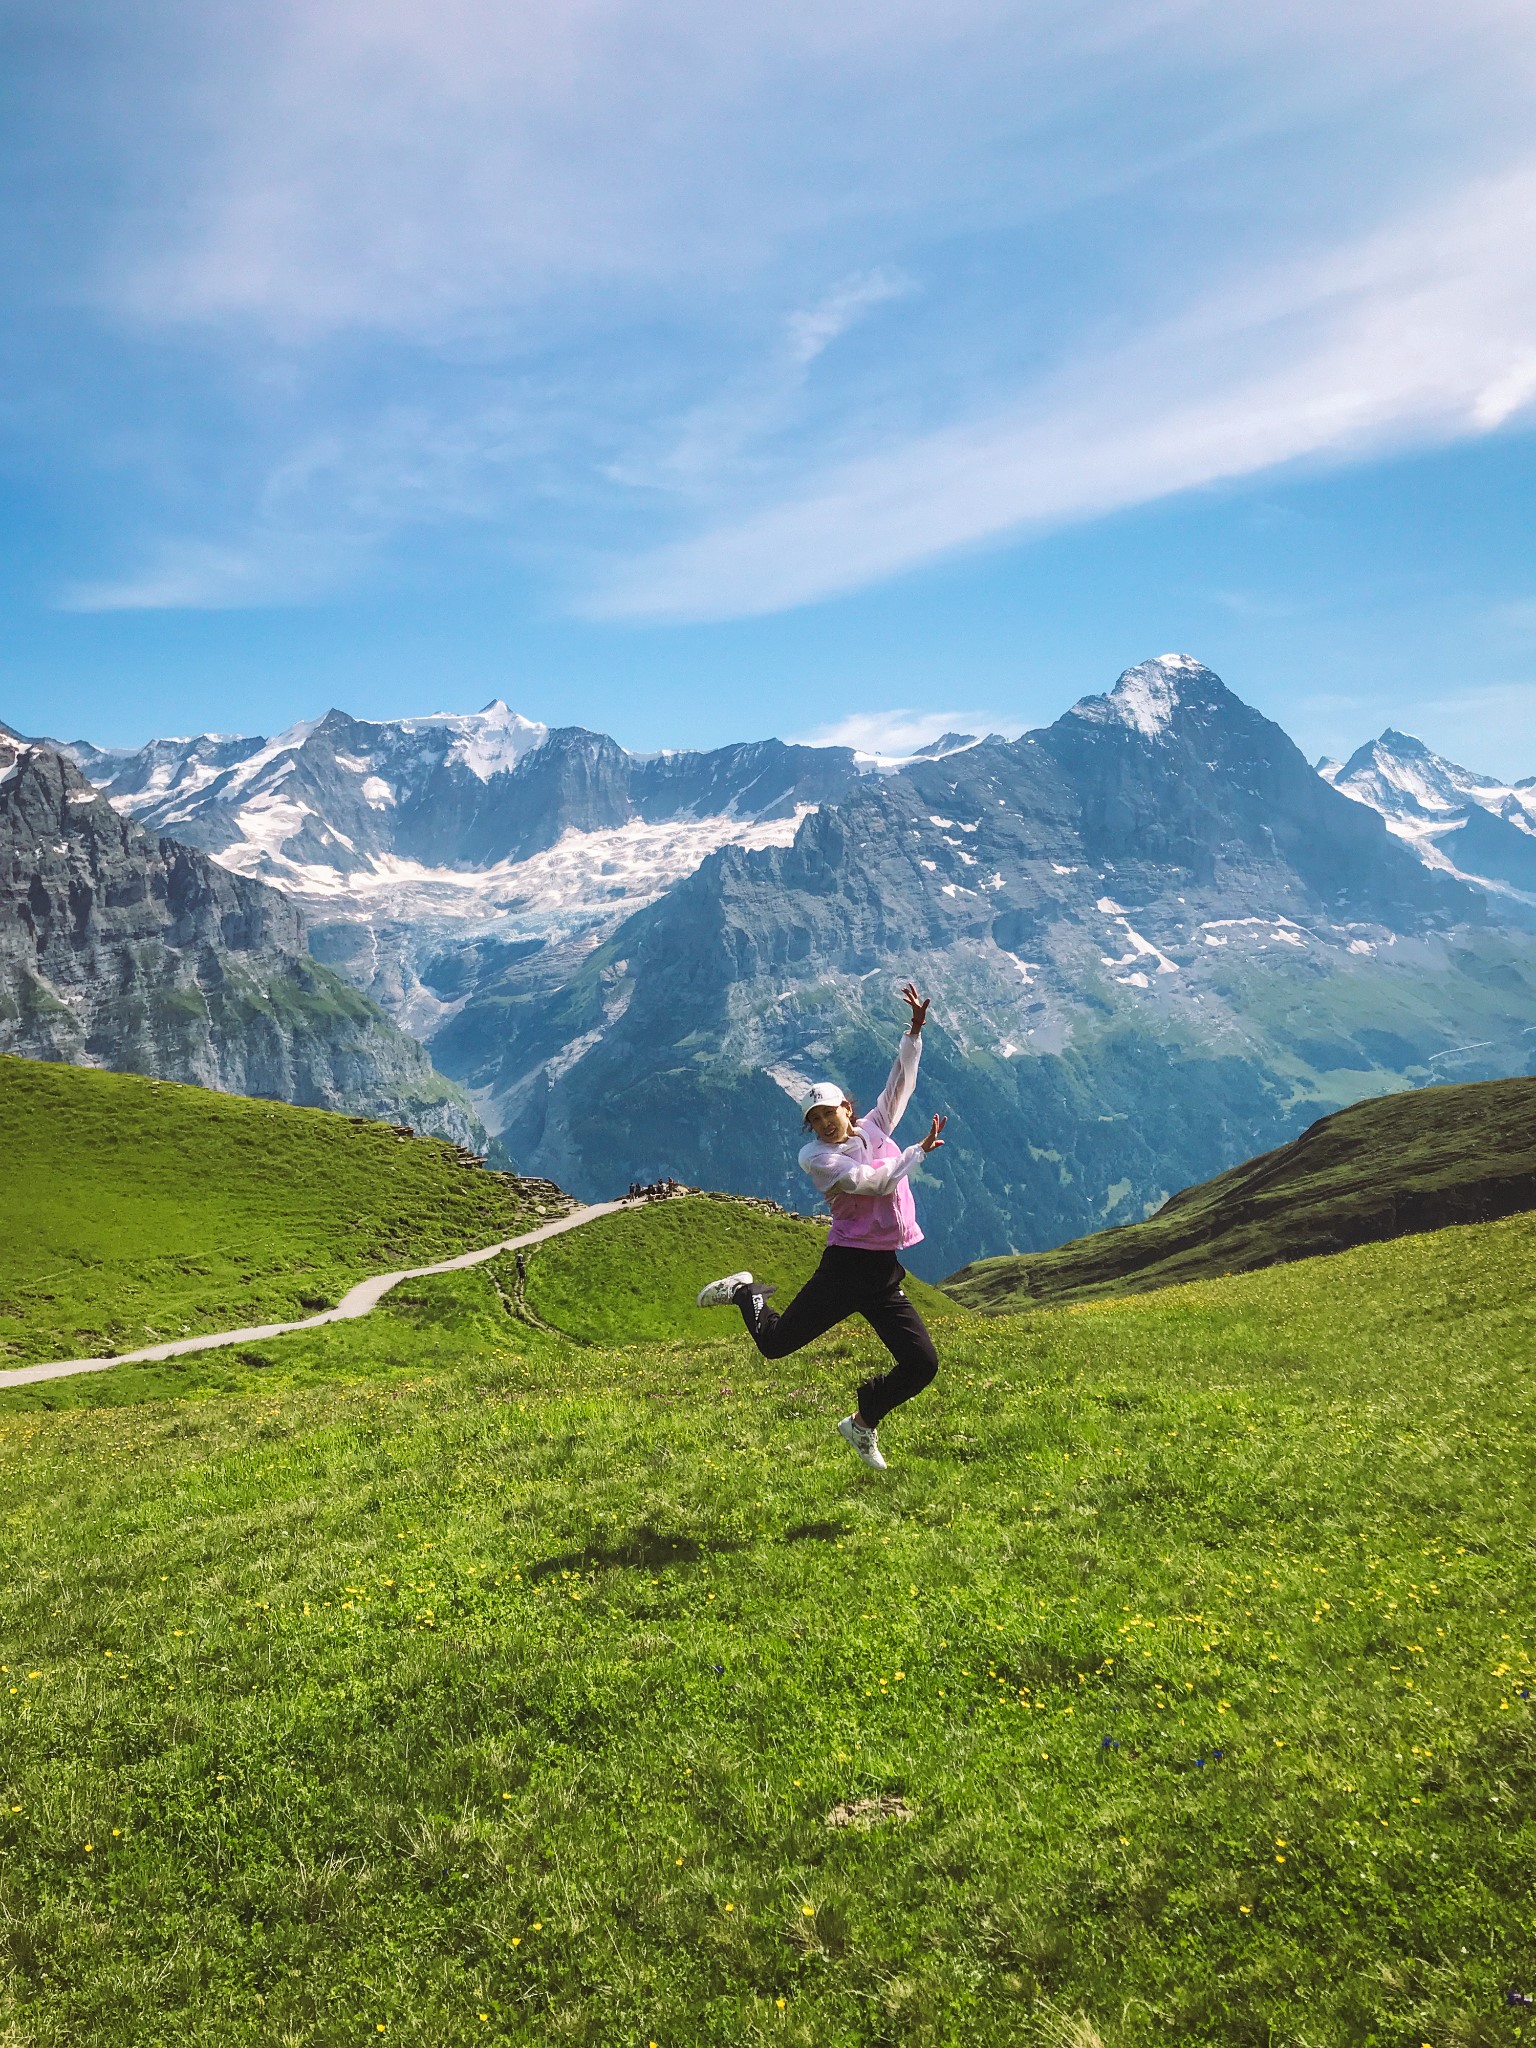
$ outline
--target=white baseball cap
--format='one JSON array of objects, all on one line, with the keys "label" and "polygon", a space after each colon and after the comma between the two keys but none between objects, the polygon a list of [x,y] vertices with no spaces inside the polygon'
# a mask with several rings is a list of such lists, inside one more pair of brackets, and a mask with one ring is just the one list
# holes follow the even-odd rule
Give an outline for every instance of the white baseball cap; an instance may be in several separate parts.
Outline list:
[{"label": "white baseball cap", "polygon": [[813,1085],[801,1104],[803,1122],[814,1108],[842,1105],[847,1099],[844,1091],[837,1083],[822,1082]]}]

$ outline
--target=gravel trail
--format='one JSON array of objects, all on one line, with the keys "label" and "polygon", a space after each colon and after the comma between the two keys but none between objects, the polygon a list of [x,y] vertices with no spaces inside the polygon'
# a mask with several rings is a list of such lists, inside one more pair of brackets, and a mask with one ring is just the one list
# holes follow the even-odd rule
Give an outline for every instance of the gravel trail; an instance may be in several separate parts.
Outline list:
[{"label": "gravel trail", "polygon": [[0,1389],[104,1370],[125,1363],[154,1362],[192,1353],[275,1337],[367,1315],[392,1288],[404,1281],[468,1268],[636,1205],[627,1199],[590,1205],[524,1234],[427,1266],[371,1276],[351,1287],[337,1306],[301,1320],[248,1327],[157,1344],[113,1357],[45,1363],[0,1371]]}]

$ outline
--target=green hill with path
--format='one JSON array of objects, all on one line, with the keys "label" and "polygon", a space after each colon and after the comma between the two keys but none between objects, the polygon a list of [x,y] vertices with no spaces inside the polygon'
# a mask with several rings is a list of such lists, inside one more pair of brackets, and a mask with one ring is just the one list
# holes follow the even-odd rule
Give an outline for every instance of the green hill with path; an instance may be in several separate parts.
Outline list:
[{"label": "green hill with path", "polygon": [[970,1308],[996,1312],[1125,1294],[1337,1251],[1345,1247],[1536,1208],[1536,1078],[1517,1078],[1412,1091],[1367,1100],[1322,1119],[1294,1141],[1176,1195],[1146,1222],[1097,1233],[1044,1253],[1003,1256],[972,1262],[945,1280],[943,1289]]},{"label": "green hill with path", "polygon": [[0,1368],[59,1358],[104,1355],[186,1335],[298,1317],[333,1304],[345,1289],[369,1273],[433,1261],[533,1226],[539,1219],[528,1187],[484,1170],[446,1140],[402,1137],[390,1125],[136,1076],[0,1056]]}]

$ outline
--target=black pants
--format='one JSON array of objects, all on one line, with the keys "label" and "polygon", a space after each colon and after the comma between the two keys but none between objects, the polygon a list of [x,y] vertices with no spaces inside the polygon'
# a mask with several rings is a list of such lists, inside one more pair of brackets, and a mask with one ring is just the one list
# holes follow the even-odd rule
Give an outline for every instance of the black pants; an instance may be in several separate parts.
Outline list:
[{"label": "black pants", "polygon": [[900,1288],[906,1273],[894,1252],[828,1245],[816,1272],[782,1313],[775,1313],[754,1290],[743,1287],[736,1297],[753,1340],[764,1357],[780,1358],[800,1349],[854,1313],[862,1315],[894,1358],[890,1371],[859,1388],[858,1411],[870,1427],[932,1383],[938,1368],[937,1352],[922,1319]]}]

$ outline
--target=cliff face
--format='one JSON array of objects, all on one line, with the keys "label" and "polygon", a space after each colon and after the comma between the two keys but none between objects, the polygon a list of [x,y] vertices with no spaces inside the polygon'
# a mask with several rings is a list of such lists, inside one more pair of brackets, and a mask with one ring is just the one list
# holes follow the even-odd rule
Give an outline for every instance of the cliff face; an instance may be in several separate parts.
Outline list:
[{"label": "cliff face", "polygon": [[67,757],[0,735],[0,1051],[193,1082],[210,1088],[403,1121],[470,1144],[484,1135],[461,1091],[437,1075],[422,1048],[395,1028],[368,999],[308,955],[302,919],[293,903],[262,883],[233,875],[193,848],[150,834],[112,809]]}]

